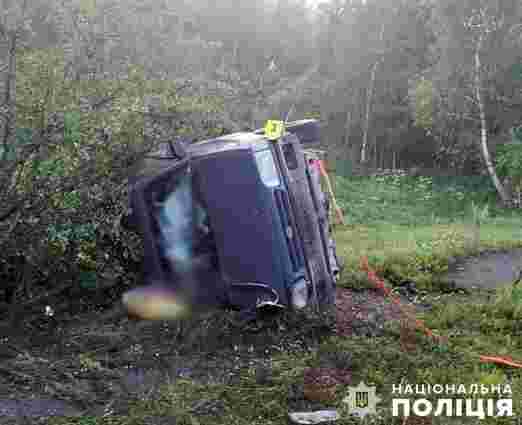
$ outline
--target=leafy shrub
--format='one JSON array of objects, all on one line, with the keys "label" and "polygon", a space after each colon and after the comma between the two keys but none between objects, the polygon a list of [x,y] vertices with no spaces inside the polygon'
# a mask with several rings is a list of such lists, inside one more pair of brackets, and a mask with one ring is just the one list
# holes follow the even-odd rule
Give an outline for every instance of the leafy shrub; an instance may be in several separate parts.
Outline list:
[{"label": "leafy shrub", "polygon": [[[82,288],[104,287],[103,282],[131,284],[136,278],[142,247],[135,235],[122,231],[118,221],[128,208],[126,187],[130,169],[143,152],[150,150],[161,137],[173,135],[181,128],[189,135],[197,130],[198,135],[210,131],[223,132],[221,113],[224,101],[217,97],[202,96],[194,92],[193,96],[180,96],[173,80],[149,80],[140,66],[130,66],[127,75],[119,80],[69,80],[64,77],[64,58],[61,49],[27,49],[18,51],[16,84],[17,104],[17,147],[28,143],[34,134],[43,135],[37,150],[26,156],[12,175],[16,185],[14,190],[1,191],[9,185],[0,186],[0,195],[8,211],[10,203],[25,201],[9,237],[4,244],[5,259],[13,252],[33,253],[31,259],[47,278],[42,284],[48,286],[71,279],[79,283]],[[144,115],[146,98],[159,95],[162,112],[170,112],[181,118],[173,124],[160,121],[147,122]],[[102,108],[95,107],[101,99],[109,102]],[[101,137],[100,130],[109,138]],[[16,155],[14,147],[9,152]]]},{"label": "leafy shrub", "polygon": [[50,225],[48,228],[48,251],[52,256],[57,257],[63,256],[71,245],[75,247],[76,257],[74,263],[79,270],[79,275],[78,275],[80,287],[87,289],[96,288],[96,269],[97,265],[96,238],[96,226],[90,223],[74,225],[70,222],[62,225]]},{"label": "leafy shrub", "polygon": [[516,191],[522,191],[522,141],[517,140],[514,133],[513,137],[514,141],[500,146],[496,158],[497,170],[500,176],[510,178],[513,184],[513,189]]},{"label": "leafy shrub", "polygon": [[48,241],[53,242],[60,241],[68,243],[75,241],[96,241],[96,225],[89,223],[74,225],[71,223],[67,223],[60,225],[53,224],[48,226]]}]

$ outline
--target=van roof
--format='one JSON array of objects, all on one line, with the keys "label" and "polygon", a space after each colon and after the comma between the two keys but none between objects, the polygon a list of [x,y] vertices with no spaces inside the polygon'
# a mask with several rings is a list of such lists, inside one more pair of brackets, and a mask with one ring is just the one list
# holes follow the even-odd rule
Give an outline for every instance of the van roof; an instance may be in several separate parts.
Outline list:
[{"label": "van roof", "polygon": [[187,148],[188,152],[193,156],[202,156],[218,152],[242,149],[252,149],[257,150],[263,148],[268,147],[269,141],[264,136],[250,132],[239,132],[231,134],[190,144]]}]

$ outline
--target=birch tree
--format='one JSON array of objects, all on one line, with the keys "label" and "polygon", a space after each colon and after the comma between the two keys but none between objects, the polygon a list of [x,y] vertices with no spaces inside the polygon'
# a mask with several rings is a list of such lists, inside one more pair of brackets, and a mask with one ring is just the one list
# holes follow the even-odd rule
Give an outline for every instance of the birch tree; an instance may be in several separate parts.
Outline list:
[{"label": "birch tree", "polygon": [[[490,147],[493,141],[497,144],[509,139],[509,130],[513,124],[509,121],[518,119],[513,108],[520,107],[520,100],[515,94],[517,83],[506,78],[512,65],[519,56],[519,48],[515,47],[514,33],[520,22],[520,6],[514,2],[504,1],[493,5],[486,2],[469,2],[458,2],[451,0],[440,0],[438,7],[437,23],[439,49],[437,67],[435,72],[438,94],[440,115],[436,124],[439,128],[444,124],[445,118],[449,121],[455,135],[456,145],[452,148],[457,156],[464,157],[474,150],[480,155],[485,173],[489,176],[502,203],[510,205],[510,194],[505,189],[497,174],[495,163]],[[464,146],[465,133],[473,136],[473,144]]]},{"label": "birch tree", "polygon": [[494,18],[488,16],[487,9],[483,8],[476,11],[470,17],[465,24],[465,28],[472,33],[474,48],[473,56],[474,78],[474,85],[473,90],[474,96],[474,100],[478,108],[480,124],[480,144],[482,154],[487,171],[503,203],[507,205],[510,201],[510,197],[497,175],[494,163],[491,158],[488,145],[488,129],[486,115],[486,109],[483,82],[483,75],[484,71],[482,61],[482,57],[484,44],[491,33],[496,30],[499,24]]}]

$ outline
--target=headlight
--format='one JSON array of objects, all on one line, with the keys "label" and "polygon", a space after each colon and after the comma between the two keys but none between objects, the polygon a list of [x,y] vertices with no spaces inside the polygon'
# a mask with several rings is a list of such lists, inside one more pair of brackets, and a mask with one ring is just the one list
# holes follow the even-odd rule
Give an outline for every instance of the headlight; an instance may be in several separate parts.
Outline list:
[{"label": "headlight", "polygon": [[308,287],[306,282],[303,278],[293,285],[291,289],[291,302],[292,306],[296,309],[301,309],[305,307],[308,303]]}]

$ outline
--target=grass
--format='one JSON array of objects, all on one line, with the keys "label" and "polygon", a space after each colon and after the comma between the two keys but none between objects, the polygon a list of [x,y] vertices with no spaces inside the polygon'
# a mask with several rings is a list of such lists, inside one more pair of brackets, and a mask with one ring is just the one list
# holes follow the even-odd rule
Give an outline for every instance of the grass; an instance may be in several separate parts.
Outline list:
[{"label": "grass", "polygon": [[410,279],[429,289],[447,269],[449,258],[468,255],[484,249],[508,248],[522,246],[522,211],[507,211],[496,206],[494,192],[487,180],[468,178],[442,178],[389,176],[372,178],[357,177],[351,178],[336,177],[335,188],[341,207],[345,214],[347,226],[337,226],[335,235],[340,256],[346,261],[348,286],[360,286],[362,276],[357,271],[361,256],[368,256],[371,265],[388,278]]},{"label": "grass", "polygon": [[461,221],[467,221],[472,212],[471,203],[482,205],[488,204],[491,220],[497,219],[503,222],[512,222],[521,217],[520,213],[512,212],[507,212],[496,205],[494,201],[496,196],[489,180],[480,177],[442,178],[389,176],[372,178],[360,177],[353,177],[349,178],[337,177],[335,181],[335,191],[339,198],[339,203],[342,209],[347,212],[347,219],[350,224],[362,225],[375,224],[431,225],[438,223],[453,223]]},{"label": "grass", "polygon": [[[163,389],[158,399],[136,402],[126,417],[66,419],[53,420],[53,424],[101,425],[106,424],[124,425],[154,423],[155,418],[175,417],[177,424],[197,425],[214,424],[286,424],[289,408],[289,393],[296,384],[302,382],[305,368],[333,365],[350,370],[355,386],[361,381],[377,386],[377,393],[382,399],[378,406],[379,415],[361,422],[344,414],[338,424],[373,424],[400,425],[403,420],[391,417],[392,386],[400,383],[423,384],[503,384],[511,380],[513,408],[519,419],[522,414],[522,372],[479,363],[478,354],[510,355],[522,361],[522,290],[508,286],[486,294],[490,300],[472,294],[443,296],[434,309],[421,317],[430,329],[449,338],[445,346],[436,345],[417,332],[414,351],[405,351],[400,345],[400,331],[397,324],[388,324],[385,336],[377,338],[331,336],[310,351],[297,354],[286,352],[270,356],[271,382],[258,385],[253,368],[242,369],[240,381],[233,385],[214,384],[204,385],[188,380],[179,380]],[[504,211],[496,207],[491,189],[484,180],[411,178],[335,178],[336,192],[348,222],[346,226],[335,228],[338,252],[347,264],[340,284],[354,288],[368,285],[364,275],[358,270],[361,255],[367,255],[372,266],[392,283],[402,279],[412,279],[439,298],[442,288],[439,277],[448,267],[448,259],[476,252],[482,249],[522,246],[522,213],[513,211]],[[194,414],[192,407],[202,399],[222,403],[221,414]],[[514,424],[514,418],[488,418],[480,422],[489,425]],[[347,388],[341,388],[331,406],[342,410]],[[442,417],[443,424],[476,423],[476,418],[461,422]]]},{"label": "grass", "polygon": [[361,257],[367,256],[372,267],[393,282],[408,279],[415,281],[422,288],[429,289],[438,284],[440,278],[448,269],[450,259],[473,254],[481,250],[506,248],[522,246],[522,230],[516,223],[495,221],[482,224],[478,229],[470,223],[439,224],[414,226],[410,225],[377,223],[366,226],[357,226],[351,225],[336,229],[336,239],[340,256],[344,259],[347,269],[344,275],[346,285],[350,287],[360,287],[364,282],[363,275],[358,271]]}]

